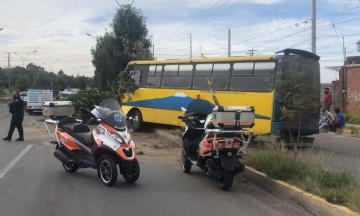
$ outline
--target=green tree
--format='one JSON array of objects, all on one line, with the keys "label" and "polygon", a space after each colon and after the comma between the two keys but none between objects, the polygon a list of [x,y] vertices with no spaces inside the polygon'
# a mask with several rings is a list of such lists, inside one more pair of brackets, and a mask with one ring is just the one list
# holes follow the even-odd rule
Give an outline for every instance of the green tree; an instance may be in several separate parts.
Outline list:
[{"label": "green tree", "polygon": [[123,86],[123,82],[128,82],[128,80],[123,80],[119,77],[121,71],[124,71],[129,61],[143,59],[141,60],[151,59],[151,54],[150,49],[151,45],[151,41],[148,37],[148,31],[145,23],[146,19],[142,14],[140,10],[130,6],[129,4],[117,9],[117,11],[110,26],[112,31],[107,31],[104,36],[98,37],[96,47],[92,49],[93,60],[92,61],[96,69],[94,78],[97,83],[97,87],[101,90],[110,90],[115,91],[115,89],[119,89],[118,84]]}]

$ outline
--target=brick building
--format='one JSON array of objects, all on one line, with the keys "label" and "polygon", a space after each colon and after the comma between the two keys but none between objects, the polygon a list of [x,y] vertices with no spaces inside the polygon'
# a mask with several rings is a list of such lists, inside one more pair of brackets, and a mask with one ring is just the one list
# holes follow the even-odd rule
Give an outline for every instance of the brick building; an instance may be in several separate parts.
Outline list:
[{"label": "brick building", "polygon": [[340,108],[345,112],[351,114],[360,114],[360,56],[354,56],[352,57],[347,57],[345,71],[343,66],[339,68],[339,100]]}]

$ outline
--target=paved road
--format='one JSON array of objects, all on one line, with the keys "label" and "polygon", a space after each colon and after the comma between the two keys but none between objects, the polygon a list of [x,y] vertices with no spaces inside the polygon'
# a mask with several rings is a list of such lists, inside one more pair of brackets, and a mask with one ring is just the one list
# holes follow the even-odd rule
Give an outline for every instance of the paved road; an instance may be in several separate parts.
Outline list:
[{"label": "paved road", "polygon": [[[137,183],[132,185],[127,184],[121,177],[113,187],[105,187],[97,177],[95,170],[83,169],[74,174],[66,173],[59,162],[53,156],[53,146],[48,145],[50,138],[32,122],[38,118],[25,115],[25,142],[8,142],[0,141],[0,214],[5,216],[32,215],[164,215],[259,215],[312,215],[301,207],[266,192],[253,185],[244,183],[235,183],[231,191],[225,192],[219,190],[214,182],[207,179],[199,169],[195,169],[191,175],[187,175],[182,172],[179,165],[174,163],[166,164],[139,158],[141,169],[141,175]],[[4,104],[0,104],[0,132],[3,136],[7,132],[9,120]]]},{"label": "paved road", "polygon": [[338,171],[347,171],[353,174],[356,178],[360,180],[360,138],[349,137],[338,135],[334,135],[326,133],[323,133],[315,136],[314,146],[315,152],[311,153],[318,157],[325,165]]}]

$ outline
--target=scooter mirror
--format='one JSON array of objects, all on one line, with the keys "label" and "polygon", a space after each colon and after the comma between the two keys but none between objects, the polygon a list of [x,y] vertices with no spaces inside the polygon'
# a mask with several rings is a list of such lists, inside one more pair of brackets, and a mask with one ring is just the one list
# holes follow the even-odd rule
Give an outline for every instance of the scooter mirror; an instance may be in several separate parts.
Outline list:
[{"label": "scooter mirror", "polygon": [[183,107],[181,107],[181,110],[184,112],[188,111]]}]

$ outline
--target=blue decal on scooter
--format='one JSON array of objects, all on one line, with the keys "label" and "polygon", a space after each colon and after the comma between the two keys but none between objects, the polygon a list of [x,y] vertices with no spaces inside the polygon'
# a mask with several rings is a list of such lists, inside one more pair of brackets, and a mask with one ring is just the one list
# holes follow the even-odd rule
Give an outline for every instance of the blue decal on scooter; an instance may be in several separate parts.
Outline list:
[{"label": "blue decal on scooter", "polygon": [[122,118],[120,114],[115,114],[114,116],[114,120],[118,122],[121,122],[122,120]]}]

